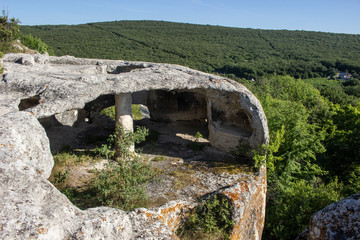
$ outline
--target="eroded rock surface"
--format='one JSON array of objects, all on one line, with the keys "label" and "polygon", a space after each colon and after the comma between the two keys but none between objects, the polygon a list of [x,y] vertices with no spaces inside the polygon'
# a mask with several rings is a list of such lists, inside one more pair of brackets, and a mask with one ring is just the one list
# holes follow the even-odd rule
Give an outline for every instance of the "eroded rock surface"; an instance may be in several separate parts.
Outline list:
[{"label": "eroded rock surface", "polygon": [[39,123],[31,114],[24,112],[18,112],[6,114],[6,117],[0,117],[0,149],[1,167],[8,170],[13,169],[22,172],[28,173],[33,175],[38,174],[46,179],[50,176],[53,165],[53,159],[51,153],[50,154],[49,142],[44,129]]},{"label": "eroded rock surface", "polygon": [[[81,210],[74,205],[47,180],[50,174],[53,164],[48,138],[44,129],[37,119],[47,123],[49,127],[53,124],[70,128],[70,125],[85,124],[84,119],[92,120],[93,116],[88,112],[95,107],[89,104],[104,96],[128,93],[147,92],[146,103],[149,107],[151,115],[165,117],[167,112],[156,106],[162,102],[148,97],[167,92],[165,100],[174,101],[166,110],[171,114],[169,121],[195,120],[189,118],[194,115],[203,124],[207,125],[210,144],[215,147],[226,150],[237,145],[238,137],[243,138],[251,148],[268,142],[268,131],[265,116],[257,99],[243,86],[230,80],[176,65],[74,58],[69,56],[61,57],[52,57],[44,55],[6,54],[3,60],[7,70],[0,85],[0,198],[0,238],[7,239],[177,239],[174,233],[189,209],[194,207],[194,201],[178,200],[169,202],[165,205],[152,209],[140,209],[130,212],[104,207]],[[266,173],[263,167],[259,172],[245,179],[232,180],[226,179],[220,189],[214,190],[223,194],[230,199],[234,208],[233,218],[236,223],[230,239],[260,239],[264,222],[266,187]],[[183,114],[175,113],[183,110]],[[227,141],[226,147],[222,141]]]},{"label": "eroded rock surface", "polygon": [[331,240],[344,239],[351,240],[360,239],[360,194],[355,194],[330,205],[323,209],[317,212],[311,217],[310,221],[309,226],[297,239],[299,240],[303,239],[312,240]]}]

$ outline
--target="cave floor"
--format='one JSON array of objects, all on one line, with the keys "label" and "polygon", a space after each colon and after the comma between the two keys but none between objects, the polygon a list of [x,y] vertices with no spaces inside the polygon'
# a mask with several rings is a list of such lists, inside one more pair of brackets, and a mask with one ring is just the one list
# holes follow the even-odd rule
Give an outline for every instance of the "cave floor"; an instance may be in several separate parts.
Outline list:
[{"label": "cave floor", "polygon": [[[151,163],[152,168],[158,172],[158,176],[147,184],[146,189],[148,198],[143,207],[150,208],[160,206],[170,201],[177,200],[183,200],[189,202],[196,202],[201,198],[217,190],[228,187],[235,184],[240,181],[250,179],[254,176],[255,170],[251,163],[250,159],[236,157],[230,154],[211,147],[206,138],[206,131],[199,126],[193,124],[179,123],[173,124],[163,123],[161,124],[153,122],[149,119],[143,119],[135,124],[147,127],[150,132],[150,136],[146,142],[136,147],[137,150],[142,149],[141,158]],[[86,161],[70,168],[63,168],[69,170],[66,186],[72,189],[76,189],[80,192],[87,187],[91,180],[95,176],[94,169],[101,169],[106,167],[108,160],[102,159],[96,161]],[[79,196],[80,203],[73,203],[81,208],[95,207],[94,203],[81,202],[82,195]],[[79,131],[80,136],[89,136],[89,134]],[[200,132],[204,137],[195,137],[196,132]],[[54,168],[53,175],[60,171],[60,168]],[[93,128],[85,128],[92,131],[94,132]]]}]

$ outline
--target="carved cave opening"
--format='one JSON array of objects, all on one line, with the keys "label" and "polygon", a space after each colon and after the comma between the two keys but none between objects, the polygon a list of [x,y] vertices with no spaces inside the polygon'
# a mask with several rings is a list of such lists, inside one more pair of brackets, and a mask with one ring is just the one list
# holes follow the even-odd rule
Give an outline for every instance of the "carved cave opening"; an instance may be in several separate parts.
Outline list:
[{"label": "carved cave opening", "polygon": [[[150,119],[139,121],[139,124],[144,124],[151,129],[160,133],[161,151],[166,151],[170,156],[181,157],[187,152],[191,151],[194,140],[196,141],[204,146],[210,146],[208,139],[209,135],[207,113],[207,102],[205,93],[200,90],[175,90],[171,91],[159,90],[156,90],[147,92],[147,105],[150,115]],[[137,97],[135,93],[133,100],[136,102]],[[182,148],[184,145],[191,149]]]},{"label": "carved cave opening", "polygon": [[[208,92],[203,89],[179,89],[170,91],[166,90],[155,90],[135,92],[131,94],[131,104],[136,105],[141,116],[140,119],[134,119],[134,127],[138,125],[148,128],[153,135],[159,137],[157,144],[158,152],[174,157],[186,157],[191,150],[193,142],[197,142],[204,147],[213,147],[220,151],[231,152],[238,146],[240,139],[248,141],[253,133],[251,117],[248,112],[240,107],[239,97],[236,93]],[[105,144],[109,136],[115,129],[115,120],[108,116],[103,114],[103,110],[115,105],[115,98],[113,94],[105,94],[89,102],[81,109],[74,109],[39,120],[44,127],[50,140],[51,151],[55,153],[64,148],[91,149],[98,145]],[[21,105],[24,106],[37,101],[40,97],[23,100]],[[154,153],[154,142],[151,147],[141,145],[145,153]],[[116,114],[113,107],[113,118]]]},{"label": "carved cave opening", "polygon": [[[244,176],[244,172],[255,171],[248,160],[242,161],[222,149],[227,149],[218,142],[236,145],[239,131],[245,138],[249,135],[245,130],[251,127],[249,115],[231,104],[239,104],[230,96],[225,98],[214,95],[208,96],[206,90],[198,89],[189,90],[184,89],[169,91],[163,90],[139,91],[131,94],[131,103],[139,107],[141,118],[134,120],[134,126],[144,126],[150,130],[150,136],[146,142],[137,146],[137,149],[141,148],[145,158],[156,169],[161,169],[161,179],[165,179],[165,183],[155,182],[148,183],[146,189],[149,201],[145,207],[157,207],[173,200],[196,200],[201,196],[205,196],[218,189],[218,185],[211,182],[212,177],[208,179],[208,173],[214,175],[213,179],[217,179],[225,185],[220,187],[228,186],[227,175],[220,175],[224,172]],[[83,109],[76,109],[39,120],[45,129],[50,141],[51,150],[54,155],[63,149],[70,149],[80,156],[84,152],[106,143],[109,136],[114,132],[115,122],[110,116],[102,114],[104,110],[115,105],[115,95],[102,95],[85,105]],[[94,168],[104,169],[109,161],[104,159],[99,162],[84,165],[81,161],[78,165],[64,166],[60,168],[54,167],[51,179],[57,181],[67,177],[66,187],[61,190],[71,189],[72,193],[80,194],[79,199],[71,199],[75,205],[81,208],[96,207],[98,203],[92,205],[88,203],[87,197],[95,195],[85,190]],[[230,134],[224,131],[227,126],[230,130]]]},{"label": "carved cave opening", "polygon": [[[194,91],[178,90],[173,91],[157,90],[152,91],[143,91],[132,93],[132,104],[137,107],[141,115],[141,119],[134,119],[134,126],[144,126],[149,129],[152,134],[159,135],[159,151],[166,155],[168,150],[171,156],[176,156],[176,153],[170,151],[170,144],[175,149],[181,145],[187,145],[194,141],[197,133],[201,134],[201,142],[209,146],[208,137],[209,137],[207,111],[207,102],[205,94],[198,90]],[[105,143],[108,136],[113,133],[115,126],[114,119],[108,116],[103,114],[103,110],[115,105],[114,95],[113,94],[102,95],[85,105],[83,109],[77,109],[71,110],[45,118],[39,120],[45,129],[50,140],[51,151],[55,153],[65,148],[90,149],[97,145]],[[145,152],[151,151],[145,146],[143,146]]]}]

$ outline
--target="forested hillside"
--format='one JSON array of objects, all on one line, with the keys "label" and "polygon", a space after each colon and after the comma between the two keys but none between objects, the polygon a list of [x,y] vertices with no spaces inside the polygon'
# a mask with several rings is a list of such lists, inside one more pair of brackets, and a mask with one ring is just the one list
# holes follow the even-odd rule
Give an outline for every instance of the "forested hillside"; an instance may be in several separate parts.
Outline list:
[{"label": "forested hillside", "polygon": [[73,55],[77,57],[118,59],[176,63],[205,71],[213,71],[234,74],[238,77],[253,78],[274,73],[282,75],[287,74],[297,78],[322,77],[332,76],[338,71],[348,71],[357,77],[360,73],[360,35],[354,35],[299,31],[285,31],[244,29],[165,22],[149,21],[120,21],[116,22],[94,23],[81,25],[63,26],[23,26],[20,30],[24,33],[30,33],[41,38],[44,42],[53,47],[56,55]]},{"label": "forested hillside", "polygon": [[[56,55],[73,55],[79,57],[120,59],[175,63],[180,64],[204,71],[225,75],[246,85],[260,100],[267,116],[270,133],[270,145],[258,150],[254,157],[255,161],[262,161],[262,153],[267,150],[268,188],[265,230],[262,239],[294,239],[307,225],[310,217],[313,213],[331,203],[349,195],[360,192],[360,81],[358,80],[360,72],[360,35],[354,35],[298,31],[285,31],[244,29],[150,21],[121,21],[119,22],[97,23],[72,26],[21,26],[21,32],[39,37],[53,49]],[[353,74],[350,80],[339,80],[334,76],[340,72],[347,72]]]}]

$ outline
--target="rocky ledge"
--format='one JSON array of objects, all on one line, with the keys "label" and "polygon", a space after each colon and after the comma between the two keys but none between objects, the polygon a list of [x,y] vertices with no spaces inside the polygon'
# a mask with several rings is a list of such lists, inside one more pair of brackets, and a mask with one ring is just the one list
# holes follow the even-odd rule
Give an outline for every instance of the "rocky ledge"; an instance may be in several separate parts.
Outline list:
[{"label": "rocky ledge", "polygon": [[[147,106],[152,120],[167,122],[198,122],[205,128],[209,143],[212,148],[228,151],[237,145],[240,138],[250,149],[268,142],[268,132],[265,115],[259,102],[250,91],[240,84],[225,78],[196,71],[179,65],[88,59],[80,59],[72,57],[52,57],[45,55],[8,54],[3,59],[6,70],[0,85],[0,175],[1,186],[0,195],[2,199],[0,206],[0,238],[7,239],[177,239],[175,232],[189,209],[194,207],[194,202],[185,198],[170,201],[159,207],[148,209],[142,208],[127,212],[106,207],[99,207],[81,210],[74,205],[47,180],[54,164],[46,130],[61,126],[74,127],[98,122],[98,111],[114,103],[114,98],[128,99],[124,103],[138,102]],[[209,185],[212,193],[221,193],[230,200],[234,210],[232,214],[235,225],[231,234],[231,239],[260,239],[265,218],[266,172],[264,167],[258,171],[226,182],[220,179],[221,184],[217,187]],[[203,174],[197,178],[206,185],[207,179],[214,176]]]}]

